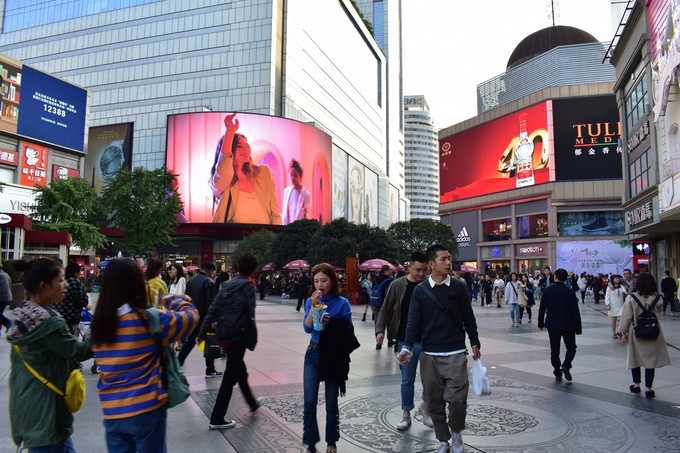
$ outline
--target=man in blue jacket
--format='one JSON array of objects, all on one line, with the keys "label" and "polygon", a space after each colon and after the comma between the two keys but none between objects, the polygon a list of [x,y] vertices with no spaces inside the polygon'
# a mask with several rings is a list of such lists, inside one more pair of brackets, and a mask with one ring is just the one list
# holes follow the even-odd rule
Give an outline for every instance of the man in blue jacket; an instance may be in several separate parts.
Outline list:
[{"label": "man in blue jacket", "polygon": [[[451,255],[442,245],[433,245],[426,252],[428,264],[432,272],[430,277],[415,287],[411,299],[403,347],[397,356],[398,361],[403,365],[409,362],[413,354],[413,345],[420,340],[422,347],[420,359],[421,378],[428,408],[434,427],[436,437],[440,442],[437,453],[452,453],[463,453],[464,445],[460,431],[465,428],[467,398],[469,386],[465,337],[466,331],[471,344],[473,360],[481,357],[476,321],[465,284],[450,276],[451,268]],[[448,425],[446,417],[446,405],[449,409]]]},{"label": "man in blue jacket", "polygon": [[[549,335],[551,351],[551,363],[554,369],[553,373],[556,381],[561,382],[563,374],[568,381],[573,380],[570,371],[576,351],[575,335],[582,334],[582,328],[578,300],[574,292],[564,285],[569,273],[564,269],[560,268],[554,272],[554,283],[546,288],[542,294],[539,308],[538,327],[541,331],[546,327]],[[563,339],[565,344],[566,352],[564,361],[560,362],[560,343]]]}]

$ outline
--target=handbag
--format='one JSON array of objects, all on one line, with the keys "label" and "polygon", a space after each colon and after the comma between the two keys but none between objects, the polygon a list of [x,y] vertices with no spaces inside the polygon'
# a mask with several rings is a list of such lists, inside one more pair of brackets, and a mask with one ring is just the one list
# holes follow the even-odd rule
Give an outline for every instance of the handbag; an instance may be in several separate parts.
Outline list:
[{"label": "handbag", "polygon": [[157,352],[161,359],[161,369],[162,381],[168,396],[168,407],[171,408],[185,401],[190,396],[189,385],[181,369],[173,347],[169,345],[163,347],[163,338],[161,332],[162,327],[160,323],[158,310],[154,308],[146,309],[148,315],[149,327],[150,332],[154,337],[156,344]]},{"label": "handbag", "polygon": [[46,378],[42,376],[30,365],[23,359],[19,346],[15,345],[13,347],[25,366],[33,376],[51,390],[64,399],[67,409],[72,413],[78,412],[84,404],[86,397],[86,386],[83,374],[79,369],[74,369],[70,372],[66,382],[65,390],[63,391]]},{"label": "handbag", "polygon": [[511,285],[513,289],[516,294],[518,300],[518,304],[523,307],[526,307],[528,304],[528,298],[524,290],[518,292],[516,288],[515,289],[515,285],[511,284]]},{"label": "handbag", "polygon": [[208,359],[217,359],[222,357],[222,351],[215,334],[210,332],[206,334],[204,349],[204,357]]}]

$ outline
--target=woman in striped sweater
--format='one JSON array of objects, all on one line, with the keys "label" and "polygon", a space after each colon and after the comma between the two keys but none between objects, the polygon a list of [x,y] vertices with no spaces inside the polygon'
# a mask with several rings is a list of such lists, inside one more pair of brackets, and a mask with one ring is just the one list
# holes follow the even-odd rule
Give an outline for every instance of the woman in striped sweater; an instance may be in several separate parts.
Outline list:
[{"label": "woman in striped sweater", "polygon": [[[134,261],[124,258],[117,258],[110,261],[102,279],[100,296],[92,321],[92,348],[101,371],[97,388],[103,412],[108,451],[166,452],[167,392],[162,383],[161,359],[157,352],[154,336],[150,333],[146,310],[148,306],[145,281],[141,270]],[[196,309],[184,295],[169,295],[161,300],[159,318],[162,327],[163,343],[166,346],[189,334],[197,326],[199,315]]]}]

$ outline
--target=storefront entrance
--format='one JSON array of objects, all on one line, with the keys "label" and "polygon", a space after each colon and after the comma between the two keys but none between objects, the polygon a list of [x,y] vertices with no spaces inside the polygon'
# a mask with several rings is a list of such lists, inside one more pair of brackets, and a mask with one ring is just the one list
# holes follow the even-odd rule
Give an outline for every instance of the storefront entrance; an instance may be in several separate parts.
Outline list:
[{"label": "storefront entrance", "polygon": [[548,265],[547,259],[543,258],[537,258],[535,259],[523,259],[517,260],[517,265],[515,269],[516,272],[524,273],[528,275],[534,276],[538,273],[542,273],[543,269]]},{"label": "storefront entrance", "polygon": [[484,273],[494,276],[501,275],[505,275],[511,273],[510,265],[510,261],[502,260],[496,261],[485,261],[484,264],[485,264]]}]

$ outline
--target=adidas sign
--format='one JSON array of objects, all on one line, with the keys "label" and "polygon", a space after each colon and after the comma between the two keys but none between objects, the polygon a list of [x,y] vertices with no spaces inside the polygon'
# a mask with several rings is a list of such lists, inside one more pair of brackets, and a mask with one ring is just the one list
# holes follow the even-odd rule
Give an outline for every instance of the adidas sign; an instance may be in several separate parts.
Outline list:
[{"label": "adidas sign", "polygon": [[469,247],[473,244],[471,244],[471,239],[469,235],[466,227],[463,227],[456,238],[457,243],[459,247]]}]

